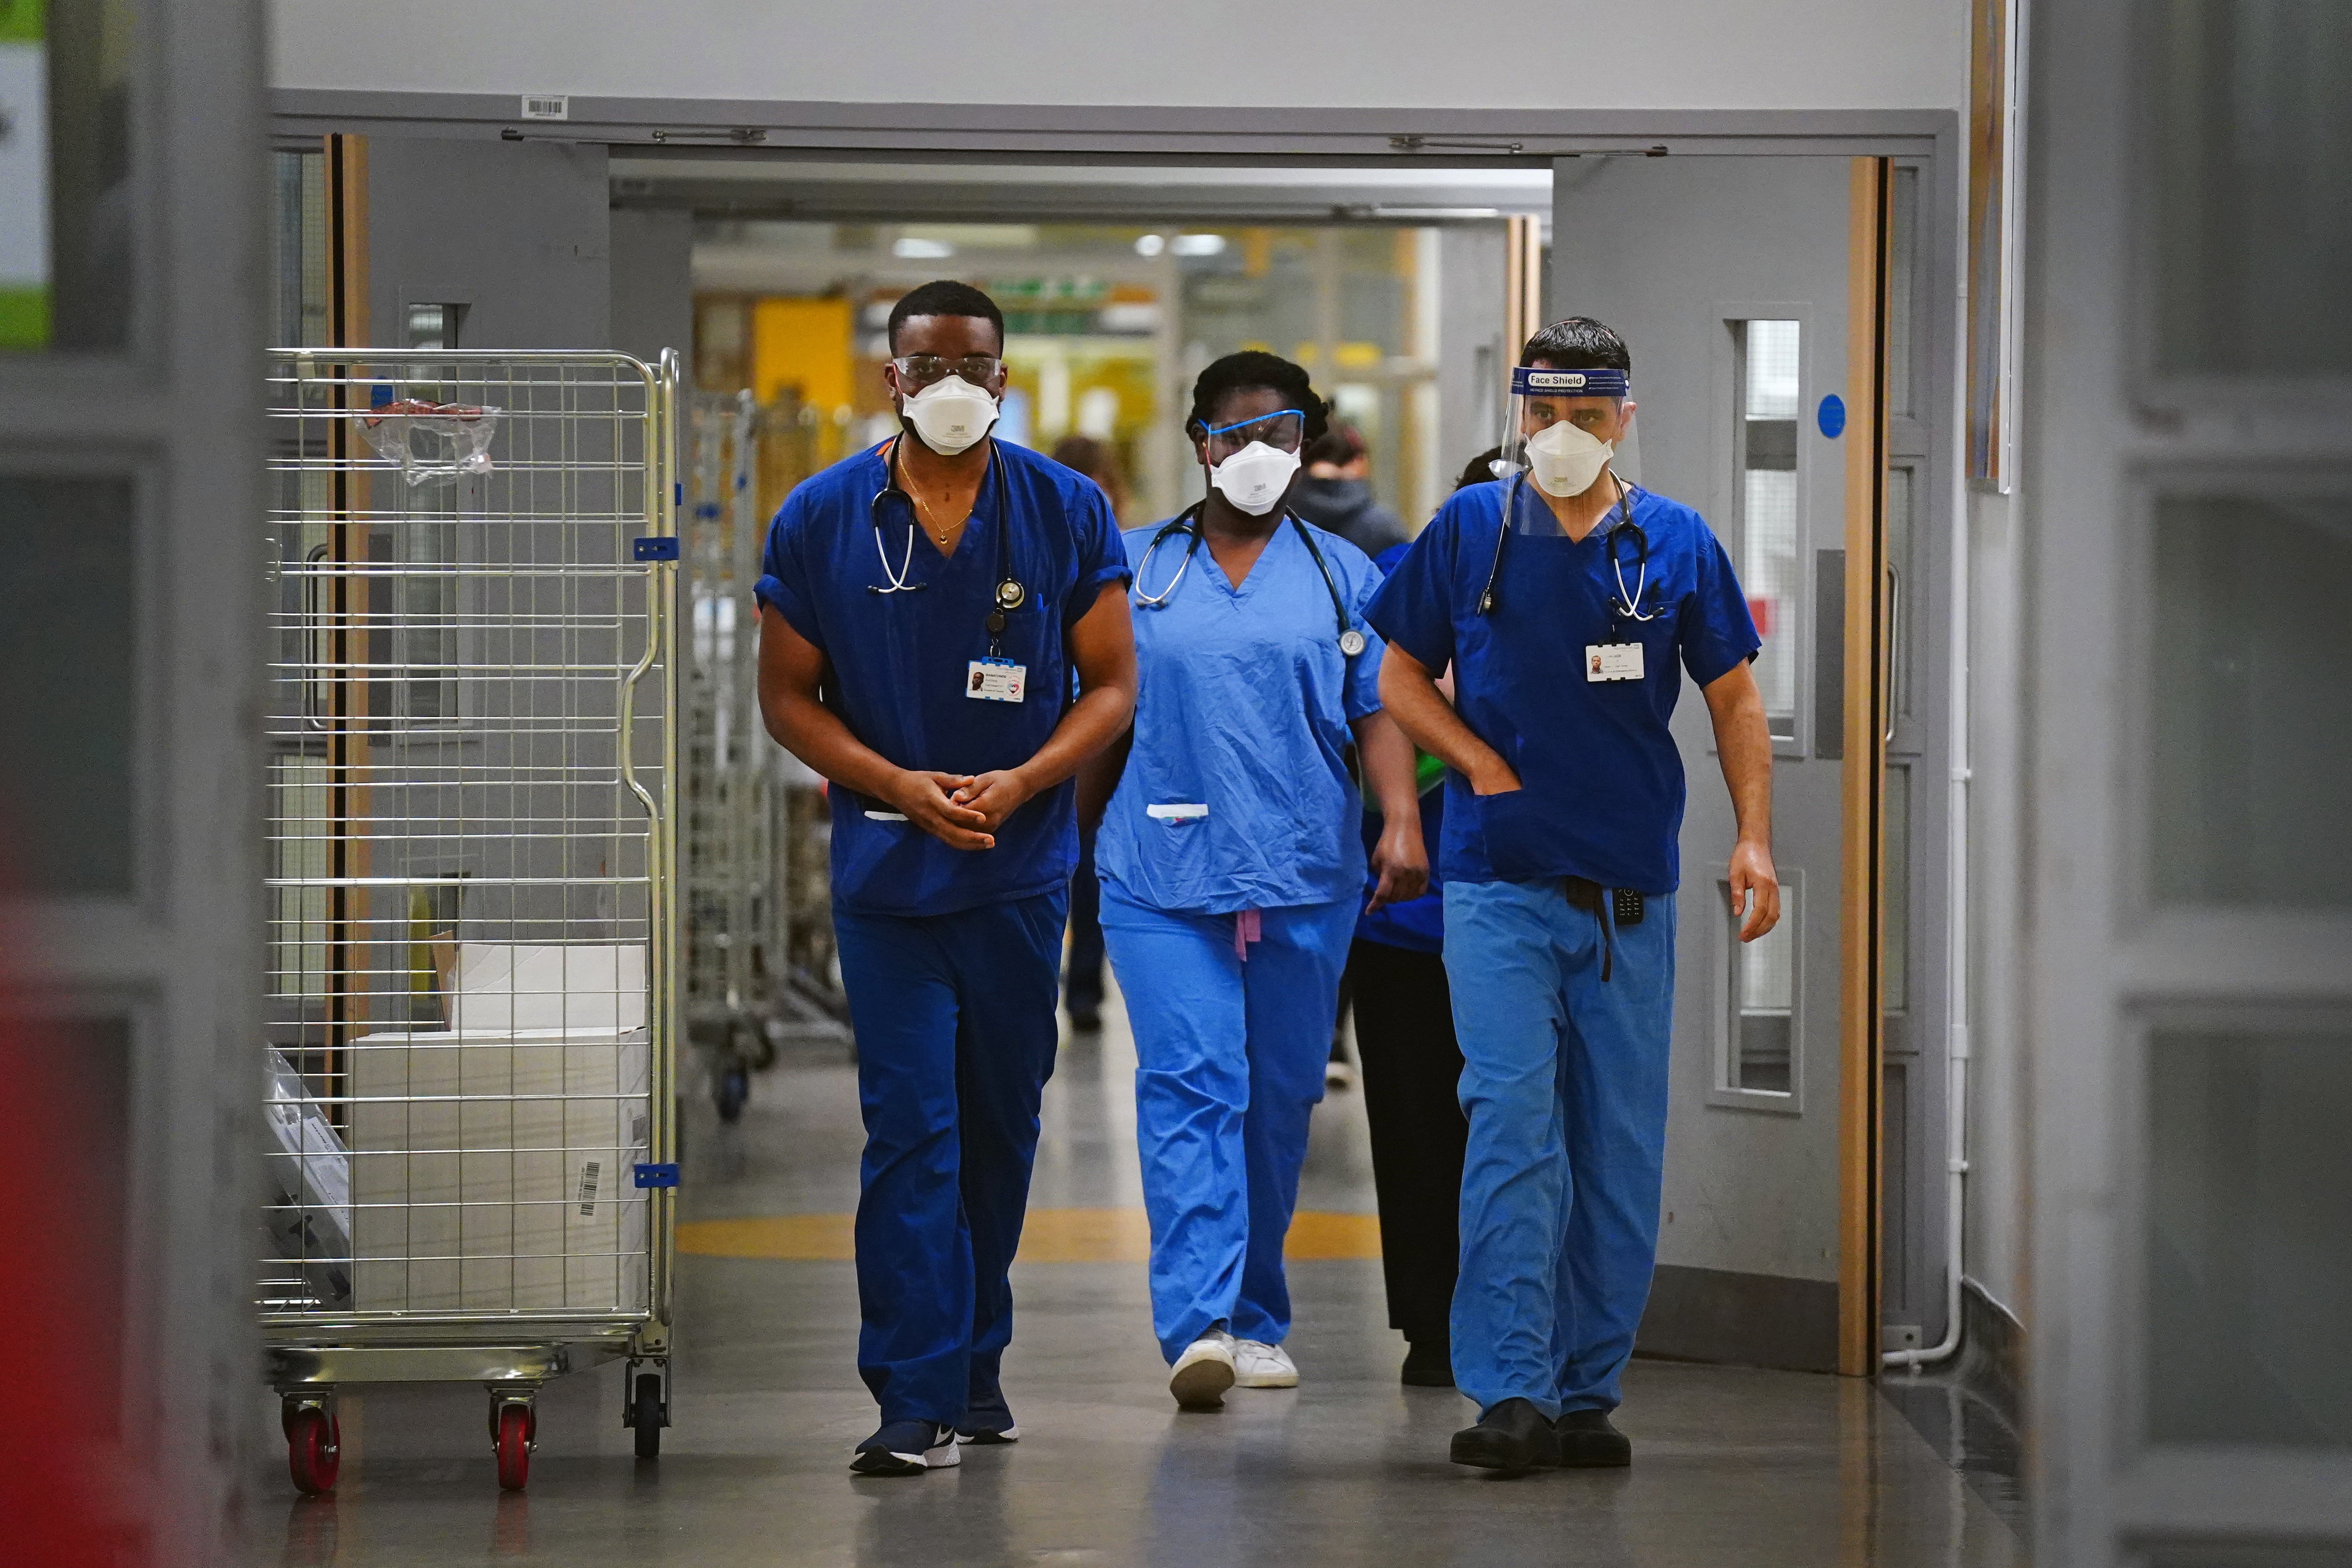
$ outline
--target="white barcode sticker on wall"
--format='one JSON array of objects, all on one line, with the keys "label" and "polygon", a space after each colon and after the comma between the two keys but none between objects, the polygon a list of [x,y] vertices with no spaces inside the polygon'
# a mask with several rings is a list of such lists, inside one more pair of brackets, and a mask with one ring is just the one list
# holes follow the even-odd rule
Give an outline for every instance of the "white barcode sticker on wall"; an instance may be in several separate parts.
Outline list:
[{"label": "white barcode sticker on wall", "polygon": [[579,1190],[579,1210],[583,1216],[593,1216],[601,1168],[600,1161],[588,1161],[583,1163]]},{"label": "white barcode sticker on wall", "polygon": [[520,118],[529,120],[568,121],[568,95],[523,95],[520,100]]}]

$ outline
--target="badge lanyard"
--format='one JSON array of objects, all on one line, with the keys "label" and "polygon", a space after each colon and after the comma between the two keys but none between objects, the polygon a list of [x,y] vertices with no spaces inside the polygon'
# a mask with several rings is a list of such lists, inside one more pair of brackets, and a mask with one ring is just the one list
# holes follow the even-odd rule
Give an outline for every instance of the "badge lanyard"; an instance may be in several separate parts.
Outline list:
[{"label": "badge lanyard", "polygon": [[[1162,527],[1154,536],[1136,571],[1133,590],[1136,603],[1155,610],[1165,605],[1182,579],[1205,536],[1199,517],[1203,503],[1196,503],[1175,521]],[[1368,646],[1362,632],[1352,626],[1328,565],[1306,524],[1293,513],[1285,511],[1317,565],[1333,605],[1337,626],[1336,641],[1344,658],[1352,658]],[[1191,535],[1183,558],[1166,586],[1156,596],[1143,592],[1143,581],[1151,557],[1165,539],[1177,531]]]}]

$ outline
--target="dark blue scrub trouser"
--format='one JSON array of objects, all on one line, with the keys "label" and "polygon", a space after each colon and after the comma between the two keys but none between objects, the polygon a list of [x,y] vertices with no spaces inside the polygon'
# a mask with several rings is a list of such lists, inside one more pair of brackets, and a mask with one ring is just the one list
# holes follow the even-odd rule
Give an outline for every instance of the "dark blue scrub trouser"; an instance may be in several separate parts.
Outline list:
[{"label": "dark blue scrub trouser", "polygon": [[839,956],[856,1035],[866,1142],[855,1235],[862,1321],[858,1369],[881,1407],[882,1419],[960,1423],[971,1395],[994,1392],[1013,1321],[1008,1270],[1018,1247],[1038,1130],[1041,1090],[1052,1069],[1057,1037],[1056,994],[1066,893],[1060,889],[1020,900],[940,916],[893,918],[835,910]]}]

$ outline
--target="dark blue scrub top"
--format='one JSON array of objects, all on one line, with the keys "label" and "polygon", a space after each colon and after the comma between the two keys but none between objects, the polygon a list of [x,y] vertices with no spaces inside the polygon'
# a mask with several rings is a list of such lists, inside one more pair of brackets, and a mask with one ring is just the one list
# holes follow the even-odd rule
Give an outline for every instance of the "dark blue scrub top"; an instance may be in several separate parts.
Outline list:
[{"label": "dark blue scrub top", "polygon": [[[1461,775],[1449,772],[1440,864],[1444,881],[1527,880],[1572,875],[1647,892],[1670,893],[1679,886],[1678,837],[1685,799],[1685,771],[1668,727],[1685,669],[1703,688],[1759,651],[1760,642],[1727,556],[1702,518],[1689,507],[1634,488],[1632,517],[1648,537],[1648,584],[1640,605],[1657,618],[1616,623],[1621,637],[1643,644],[1644,676],[1640,681],[1588,682],[1584,648],[1609,640],[1617,586],[1607,552],[1618,524],[1616,509],[1581,542],[1517,531],[1507,540],[1494,613],[1480,617],[1475,609],[1494,562],[1505,482],[1496,480],[1456,490],[1386,582],[1366,614],[1381,634],[1433,672],[1454,665],[1456,707],[1469,728],[1515,768],[1524,789],[1482,799]],[[1625,589],[1637,588],[1638,571],[1626,565]],[[1629,563],[1636,554],[1630,541],[1618,547]]]},{"label": "dark blue scrub top", "polygon": [[[1369,864],[1384,823],[1368,791],[1361,828],[1368,865],[1363,895],[1367,908],[1359,919],[1357,939],[1432,954],[1443,952],[1442,880],[1435,863],[1443,828],[1444,787],[1434,784],[1420,796],[1419,809],[1423,837],[1432,862],[1429,889],[1419,898],[1370,910],[1369,901],[1378,884],[1378,874]],[[1384,577],[1394,571],[1410,548],[1402,542],[1383,550],[1373,561]]]},{"label": "dark blue scrub top", "polygon": [[[891,580],[877,552],[871,500],[888,480],[881,447],[856,455],[803,481],[786,498],[772,524],[755,595],[826,656],[829,668],[820,697],[861,742],[898,766],[971,775],[1021,765],[1041,748],[1066,711],[1075,685],[1065,645],[1068,627],[1093,606],[1102,585],[1129,576],[1121,538],[1102,490],[1086,477],[1024,448],[998,442],[992,461],[1003,464],[1003,489],[989,475],[953,555],[943,560],[927,535],[915,535],[911,565],[901,569],[909,536],[906,505],[886,503],[882,542],[891,569],[921,591],[876,594]],[[832,788],[832,895],[838,906],[867,914],[937,916],[1064,887],[1076,865],[1074,786],[1068,782],[1022,805],[997,831],[992,850],[956,850],[907,822],[870,820],[865,810],[890,808]],[[1013,704],[967,696],[969,663],[989,654],[988,616],[997,582],[1000,493],[1013,512],[1012,571],[1029,596],[1007,616],[1001,655],[1026,667],[1025,700]]]}]

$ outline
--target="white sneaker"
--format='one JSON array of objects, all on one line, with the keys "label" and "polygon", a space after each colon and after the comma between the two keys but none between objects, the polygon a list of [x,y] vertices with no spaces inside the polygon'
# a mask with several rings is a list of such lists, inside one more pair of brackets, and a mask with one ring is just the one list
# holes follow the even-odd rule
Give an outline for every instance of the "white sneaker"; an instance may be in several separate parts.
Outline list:
[{"label": "white sneaker", "polygon": [[1297,1368],[1281,1345],[1249,1340],[1234,1341],[1234,1382],[1237,1386],[1254,1388],[1289,1388],[1297,1386],[1299,1380]]},{"label": "white sneaker", "polygon": [[1181,1407],[1201,1409],[1221,1407],[1223,1394],[1235,1384],[1235,1341],[1223,1330],[1213,1330],[1189,1345],[1173,1365],[1169,1388]]}]

